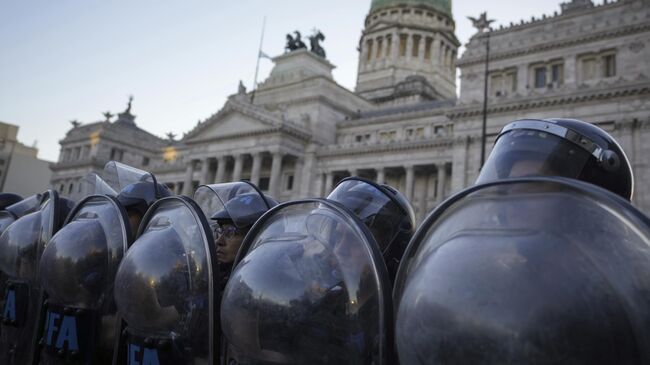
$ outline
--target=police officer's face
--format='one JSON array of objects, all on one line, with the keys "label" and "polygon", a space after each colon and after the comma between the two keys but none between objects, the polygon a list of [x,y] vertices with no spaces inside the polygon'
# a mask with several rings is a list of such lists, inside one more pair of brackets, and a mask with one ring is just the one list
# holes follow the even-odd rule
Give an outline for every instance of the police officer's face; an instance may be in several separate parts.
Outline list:
[{"label": "police officer's face", "polygon": [[128,214],[129,222],[131,227],[131,231],[134,237],[137,234],[139,226],[143,217],[142,216],[138,211],[131,209],[129,211],[128,209]]},{"label": "police officer's face", "polygon": [[234,262],[236,255],[243,240],[245,232],[241,232],[233,224],[222,224],[217,231],[216,241],[217,247],[217,258],[220,263],[230,263]]}]

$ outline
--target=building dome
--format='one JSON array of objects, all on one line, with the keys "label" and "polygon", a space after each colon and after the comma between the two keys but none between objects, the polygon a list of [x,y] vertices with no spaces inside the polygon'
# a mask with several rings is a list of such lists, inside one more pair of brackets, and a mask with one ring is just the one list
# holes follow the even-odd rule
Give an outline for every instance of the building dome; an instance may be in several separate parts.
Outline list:
[{"label": "building dome", "polygon": [[451,17],[452,13],[451,8],[451,0],[372,0],[370,12],[372,12],[380,8],[391,6],[400,5],[405,5],[424,6],[432,8],[445,14]]}]

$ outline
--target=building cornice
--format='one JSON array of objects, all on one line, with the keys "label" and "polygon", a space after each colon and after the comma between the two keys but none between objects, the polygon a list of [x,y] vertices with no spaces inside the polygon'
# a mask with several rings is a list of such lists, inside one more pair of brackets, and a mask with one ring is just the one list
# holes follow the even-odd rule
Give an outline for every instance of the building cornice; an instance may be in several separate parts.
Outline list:
[{"label": "building cornice", "polygon": [[370,144],[358,145],[347,147],[340,145],[335,145],[319,149],[316,153],[317,157],[330,157],[345,156],[392,152],[400,152],[418,150],[425,150],[435,148],[442,148],[454,146],[454,137],[446,137],[444,138],[438,138],[419,141],[397,141],[392,143],[380,144]]},{"label": "building cornice", "polygon": [[[615,88],[609,88],[601,89],[589,92],[568,94],[557,96],[539,97],[534,99],[530,98],[522,100],[515,100],[505,103],[488,105],[488,114],[494,114],[551,107],[572,104],[584,103],[638,95],[646,95],[650,94],[650,83],[646,82],[642,84],[631,85]],[[457,107],[449,111],[447,117],[451,120],[477,117],[482,115],[482,105],[478,103],[470,106]]]},{"label": "building cornice", "polygon": [[[650,23],[641,23],[615,29],[611,29],[595,33],[591,33],[581,36],[569,39],[532,46],[528,45],[527,47],[499,53],[494,53],[490,55],[490,61],[496,61],[549,51],[550,50],[570,47],[586,43],[610,39],[650,31]],[[466,58],[462,58],[458,60],[457,67],[464,67],[478,65],[483,65],[485,62],[485,54]]]},{"label": "building cornice", "polygon": [[77,168],[83,168],[88,169],[97,168],[101,170],[103,169],[108,160],[105,161],[97,159],[96,157],[91,157],[89,158],[81,159],[72,161],[51,163],[50,168],[51,171],[55,172]]}]

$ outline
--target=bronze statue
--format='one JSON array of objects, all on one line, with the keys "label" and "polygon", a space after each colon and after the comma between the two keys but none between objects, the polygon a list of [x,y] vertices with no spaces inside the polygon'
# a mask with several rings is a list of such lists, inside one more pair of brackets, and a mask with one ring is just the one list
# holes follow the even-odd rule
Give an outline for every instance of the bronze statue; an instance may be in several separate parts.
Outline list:
[{"label": "bronze statue", "polygon": [[132,95],[129,95],[129,99],[128,103],[127,108],[125,111],[125,114],[130,114],[131,109],[132,105],[133,97]]},{"label": "bronze statue", "polygon": [[286,53],[287,52],[291,52],[298,49],[306,48],[306,44],[301,40],[301,34],[299,31],[295,31],[293,37],[291,34],[287,34],[286,39],[287,37],[287,44],[285,48]]},{"label": "bronze statue", "polygon": [[74,120],[70,121],[70,122],[73,127],[73,128],[77,128],[78,127],[82,124],[76,120]]},{"label": "bronze statue", "polygon": [[326,53],[324,49],[320,44],[319,42],[323,41],[325,40],[325,36],[319,30],[315,30],[314,32],[315,34],[309,37],[308,37],[310,41],[311,51],[312,52],[323,58],[326,58]]},{"label": "bronze statue", "polygon": [[104,112],[103,115],[106,119],[106,122],[110,122],[111,119],[114,115],[108,111],[106,112]]},{"label": "bronze statue", "polygon": [[470,17],[468,16],[467,18],[472,21],[474,27],[481,33],[485,32],[490,30],[490,24],[495,21],[493,20],[488,20],[487,17],[487,13],[483,11],[478,19],[476,18]]},{"label": "bronze statue", "polygon": [[168,132],[166,135],[168,140],[170,141],[174,141],[176,136],[173,132]]}]

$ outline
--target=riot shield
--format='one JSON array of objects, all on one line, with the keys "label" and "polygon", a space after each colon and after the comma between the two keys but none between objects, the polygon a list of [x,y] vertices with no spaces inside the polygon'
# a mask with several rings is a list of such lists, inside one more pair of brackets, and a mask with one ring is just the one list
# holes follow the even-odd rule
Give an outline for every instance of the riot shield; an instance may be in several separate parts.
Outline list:
[{"label": "riot shield", "polygon": [[218,360],[220,332],[218,322],[219,293],[214,290],[215,263],[214,240],[206,218],[197,204],[187,197],[178,196],[161,199],[152,206],[145,216],[137,239],[127,253],[119,267],[115,284],[115,299],[119,314],[123,318],[125,325],[116,353],[116,362],[130,364],[215,364]]},{"label": "riot shield", "polygon": [[38,210],[43,199],[42,194],[36,194],[19,201],[6,207],[0,211],[0,235],[11,224],[18,219],[23,216]]},{"label": "riot shield", "polygon": [[91,195],[80,202],[69,215],[68,222],[50,241],[43,253],[40,265],[40,279],[47,297],[44,306],[44,318],[39,335],[40,353],[41,364],[106,364],[111,362],[114,343],[119,331],[120,320],[117,316],[113,296],[113,284],[118,265],[127,249],[132,236],[125,210],[119,203],[116,198],[105,195]]},{"label": "riot shield", "polygon": [[367,227],[353,214],[338,203],[321,199],[312,199],[286,203],[272,209],[258,221],[248,234],[238,254],[235,268],[223,294],[221,312],[221,319],[226,351],[224,358],[226,364],[390,364],[392,311],[390,301],[390,283],[380,250]]},{"label": "riot shield", "polygon": [[126,187],[136,188],[140,185],[137,183],[153,183],[153,185],[146,184],[147,189],[152,191],[146,193],[145,195],[152,195],[151,201],[155,200],[155,197],[159,195],[157,190],[158,186],[154,175],[150,173],[121,163],[114,161],[110,161],[105,165],[103,177],[107,185],[113,190],[117,192],[122,192]]},{"label": "riot shield", "polygon": [[[0,336],[0,364],[28,364],[33,361],[36,349],[36,334],[41,315],[42,290],[38,278],[39,263],[44,247],[59,227],[61,210],[58,195],[55,191],[47,191],[42,196],[38,210],[27,214],[18,219],[5,230],[0,237],[0,268],[4,282],[0,284],[3,290],[2,321]],[[19,211],[26,212],[32,209],[22,207]]]},{"label": "riot shield", "polygon": [[[84,198],[91,195],[98,195],[117,196],[117,191],[107,182],[95,173],[89,173],[80,182],[81,186],[81,190]],[[115,176],[114,172],[109,176]]]},{"label": "riot shield", "polygon": [[409,245],[399,271],[394,291],[396,314],[396,346],[401,364],[461,363],[502,364],[549,364],[556,363],[641,364],[650,362],[650,272],[650,221],[620,197],[596,186],[575,180],[556,178],[528,178],[498,181],[469,188],[446,201],[425,220]]},{"label": "riot shield", "polygon": [[246,214],[237,214],[237,212],[229,212],[234,224],[238,227],[248,224],[248,216],[260,216],[269,209],[277,204],[274,200],[264,195],[256,186],[249,182],[245,181],[220,184],[206,185],[200,186],[196,191],[194,195],[194,199],[200,207],[206,217],[210,218],[217,212],[226,208],[227,203],[239,196],[250,194],[260,196],[261,200],[264,204],[256,207],[251,211],[247,211]]}]

